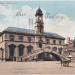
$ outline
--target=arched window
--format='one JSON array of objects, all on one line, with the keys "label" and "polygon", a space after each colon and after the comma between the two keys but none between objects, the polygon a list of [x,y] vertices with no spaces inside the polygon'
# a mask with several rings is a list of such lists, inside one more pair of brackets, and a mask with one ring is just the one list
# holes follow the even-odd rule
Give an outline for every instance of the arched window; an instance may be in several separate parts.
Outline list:
[{"label": "arched window", "polygon": [[32,53],[33,46],[29,45],[28,47],[27,45],[27,50],[28,54],[31,53]]},{"label": "arched window", "polygon": [[42,48],[42,44],[43,43],[39,42],[39,48]]},{"label": "arched window", "polygon": [[15,49],[16,45],[12,44],[10,45],[9,46],[9,57],[11,57],[15,56]]},{"label": "arched window", "polygon": [[39,40],[39,44],[38,42],[39,48],[42,48],[43,41],[41,40]]},{"label": "arched window", "polygon": [[56,44],[56,40],[53,40],[53,44]]},{"label": "arched window", "polygon": [[48,44],[50,43],[50,39],[48,37],[46,40],[47,45]]},{"label": "arched window", "polygon": [[62,41],[60,39],[59,42],[60,46],[62,43]]},{"label": "arched window", "polygon": [[53,49],[52,50],[56,52],[57,52],[57,47],[53,47]]},{"label": "arched window", "polygon": [[21,45],[18,46],[19,50],[19,56],[23,56],[24,50],[24,48],[25,46],[21,44]]}]

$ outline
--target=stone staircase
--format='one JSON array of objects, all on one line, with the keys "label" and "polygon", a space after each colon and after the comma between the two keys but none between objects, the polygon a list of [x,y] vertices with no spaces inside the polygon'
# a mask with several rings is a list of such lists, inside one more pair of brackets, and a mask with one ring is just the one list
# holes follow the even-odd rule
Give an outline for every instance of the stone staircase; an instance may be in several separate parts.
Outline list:
[{"label": "stone staircase", "polygon": [[24,59],[26,61],[30,61],[35,58],[36,59],[38,54],[42,53],[43,52],[50,52],[55,54],[59,56],[61,60],[68,60],[68,58],[63,55],[61,55],[58,53],[54,51],[50,51],[50,49],[46,50],[48,47],[46,47],[44,48],[38,49],[33,51],[31,54],[27,55]]},{"label": "stone staircase", "polygon": [[51,52],[59,56],[61,60],[66,60],[64,61],[69,60],[71,60],[66,56],[62,55],[56,52],[53,51]]},{"label": "stone staircase", "polygon": [[25,57],[25,60],[31,60],[39,54],[46,51],[44,50],[49,47],[44,47],[46,48],[43,48],[35,50],[30,54]]}]

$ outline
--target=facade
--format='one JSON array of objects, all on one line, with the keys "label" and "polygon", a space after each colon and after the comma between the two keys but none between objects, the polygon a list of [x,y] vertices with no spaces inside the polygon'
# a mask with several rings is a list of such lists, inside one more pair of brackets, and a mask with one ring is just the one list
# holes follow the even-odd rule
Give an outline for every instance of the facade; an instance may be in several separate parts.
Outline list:
[{"label": "facade", "polygon": [[40,8],[38,8],[38,10],[36,12],[35,16],[36,18],[35,31],[34,30],[19,28],[13,27],[9,27],[0,33],[0,59],[8,61],[25,61],[26,57],[30,55],[31,55],[29,58],[33,56],[37,56],[38,54],[42,53],[41,50],[46,52],[53,51],[58,52],[56,53],[62,54],[63,52],[64,42],[65,38],[55,33],[48,32],[44,32],[44,25],[43,18],[43,14]]}]

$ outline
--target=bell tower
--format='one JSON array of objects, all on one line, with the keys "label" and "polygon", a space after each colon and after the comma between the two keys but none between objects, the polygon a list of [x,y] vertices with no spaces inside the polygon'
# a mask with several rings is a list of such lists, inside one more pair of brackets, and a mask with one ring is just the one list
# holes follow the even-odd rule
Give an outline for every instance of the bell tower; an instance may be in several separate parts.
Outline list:
[{"label": "bell tower", "polygon": [[35,15],[36,19],[36,23],[35,30],[37,34],[43,34],[44,30],[44,26],[43,19],[43,14],[41,9],[39,8],[38,8]]}]

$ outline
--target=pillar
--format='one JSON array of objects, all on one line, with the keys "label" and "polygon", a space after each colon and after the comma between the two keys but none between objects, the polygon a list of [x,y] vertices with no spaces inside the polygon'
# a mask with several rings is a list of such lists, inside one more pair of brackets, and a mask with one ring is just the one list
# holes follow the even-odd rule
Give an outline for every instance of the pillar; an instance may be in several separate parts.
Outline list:
[{"label": "pillar", "polygon": [[16,62],[17,61],[19,61],[19,53],[18,46],[16,46],[15,51]]}]

